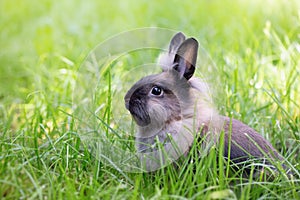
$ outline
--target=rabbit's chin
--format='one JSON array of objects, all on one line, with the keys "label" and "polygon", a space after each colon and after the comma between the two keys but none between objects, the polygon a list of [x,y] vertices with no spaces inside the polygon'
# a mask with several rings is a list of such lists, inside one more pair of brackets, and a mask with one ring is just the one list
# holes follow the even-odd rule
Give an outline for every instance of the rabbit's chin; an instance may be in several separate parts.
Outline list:
[{"label": "rabbit's chin", "polygon": [[152,123],[147,121],[146,121],[135,115],[132,115],[134,120],[139,127],[143,127],[150,126],[148,125]]},{"label": "rabbit's chin", "polygon": [[150,129],[154,129],[156,130],[160,129],[165,126],[165,122],[167,121],[167,118],[163,117],[159,118],[161,117],[150,117],[150,120],[148,121],[146,121],[139,117],[134,115],[132,115],[134,120],[138,126],[138,127]]}]

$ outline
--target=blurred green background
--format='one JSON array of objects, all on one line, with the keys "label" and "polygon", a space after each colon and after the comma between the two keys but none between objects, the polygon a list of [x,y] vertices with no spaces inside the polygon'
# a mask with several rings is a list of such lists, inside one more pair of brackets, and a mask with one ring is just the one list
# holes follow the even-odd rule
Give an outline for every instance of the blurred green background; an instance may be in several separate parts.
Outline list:
[{"label": "blurred green background", "polygon": [[[94,1],[65,0],[61,1],[10,0],[0,0],[0,43],[1,47],[0,60],[1,81],[0,96],[2,102],[21,101],[31,92],[40,89],[44,90],[43,86],[56,87],[54,75],[58,75],[56,71],[62,68],[73,69],[79,65],[90,50],[102,41],[118,33],[136,28],[154,26],[182,31],[199,39],[200,42],[218,64],[222,62],[227,55],[244,54],[249,50],[263,51],[265,46],[271,43],[264,31],[268,23],[282,41],[291,43],[299,41],[299,4],[298,0],[284,1],[245,1],[241,0],[235,1],[196,1],[192,2],[170,1]],[[251,61],[247,64],[252,65]]]}]

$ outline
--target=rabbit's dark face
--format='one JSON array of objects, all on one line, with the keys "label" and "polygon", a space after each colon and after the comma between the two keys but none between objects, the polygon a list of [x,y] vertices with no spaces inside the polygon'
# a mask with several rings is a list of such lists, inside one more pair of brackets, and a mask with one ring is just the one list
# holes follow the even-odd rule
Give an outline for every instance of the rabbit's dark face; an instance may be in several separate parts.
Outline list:
[{"label": "rabbit's dark face", "polygon": [[125,97],[125,106],[130,112],[137,124],[142,127],[151,125],[152,126],[156,126],[157,129],[164,124],[165,125],[175,120],[181,120],[181,110],[179,101],[175,93],[172,84],[174,83],[165,83],[166,76],[170,81],[169,73],[166,72],[158,75],[152,75],[144,78],[137,82],[128,92]]},{"label": "rabbit's dark face", "polygon": [[137,124],[141,127],[149,126],[150,129],[158,128],[162,128],[162,126],[166,126],[175,120],[177,121],[181,119],[181,105],[185,105],[186,103],[191,101],[189,92],[191,87],[188,81],[194,74],[197,56],[198,42],[192,38],[185,40],[185,36],[178,32],[171,41],[167,58],[167,62],[163,62],[168,66],[163,67],[163,72],[159,74],[147,76],[138,81],[127,93],[125,97],[125,105],[132,115]]}]

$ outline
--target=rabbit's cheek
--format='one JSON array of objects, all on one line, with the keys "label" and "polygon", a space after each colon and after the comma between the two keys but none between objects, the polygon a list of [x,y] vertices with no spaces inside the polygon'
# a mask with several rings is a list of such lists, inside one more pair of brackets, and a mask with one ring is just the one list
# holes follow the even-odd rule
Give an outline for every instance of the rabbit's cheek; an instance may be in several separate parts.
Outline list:
[{"label": "rabbit's cheek", "polygon": [[162,105],[158,104],[155,104],[151,106],[149,110],[149,114],[151,119],[151,123],[154,124],[158,125],[156,126],[161,126],[163,125],[165,121],[167,121],[170,115],[169,111]]}]

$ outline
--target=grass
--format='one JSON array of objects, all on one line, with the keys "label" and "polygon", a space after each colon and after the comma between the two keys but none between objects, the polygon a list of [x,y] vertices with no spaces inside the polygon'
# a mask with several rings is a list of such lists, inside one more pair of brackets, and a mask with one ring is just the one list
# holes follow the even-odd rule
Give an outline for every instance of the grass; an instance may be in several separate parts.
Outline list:
[{"label": "grass", "polygon": [[[156,1],[72,1],[64,0],[57,2],[46,0],[42,2],[35,0],[14,1],[2,0],[0,4],[0,73],[0,199],[165,199],[300,199],[300,142],[300,95],[300,45],[299,41],[300,25],[300,5],[297,0],[287,1],[205,1],[184,4],[179,1],[166,2]],[[80,137],[81,133],[76,124],[77,120],[90,123],[116,145],[122,144],[122,138],[133,138],[118,130],[121,126],[133,130],[131,122],[123,123],[114,119],[118,115],[112,111],[124,109],[122,98],[113,98],[127,91],[118,91],[118,79],[128,71],[136,59],[125,58],[123,63],[112,63],[114,71],[104,70],[100,72],[105,87],[99,88],[95,101],[99,107],[98,117],[104,123],[86,121],[72,116],[74,88],[78,86],[78,72],[88,53],[99,43],[117,33],[135,28],[154,26],[182,31],[187,35],[196,37],[216,65],[217,72],[208,75],[216,90],[216,103],[221,113],[241,120],[257,130],[274,145],[290,164],[297,175],[294,179],[287,179],[284,173],[280,173],[272,182],[251,179],[247,182],[242,182],[240,176],[230,177],[219,168],[218,163],[227,163],[222,160],[216,160],[218,148],[213,148],[208,154],[197,159],[191,159],[196,156],[198,144],[194,145],[194,153],[178,168],[169,166],[154,173],[129,173],[123,170],[106,165],[97,159]],[[80,86],[89,86],[89,82],[80,82]],[[130,144],[124,148],[134,148]],[[139,73],[134,78],[140,79]],[[132,57],[138,59],[138,54]],[[114,73],[120,76],[110,76]]]}]

